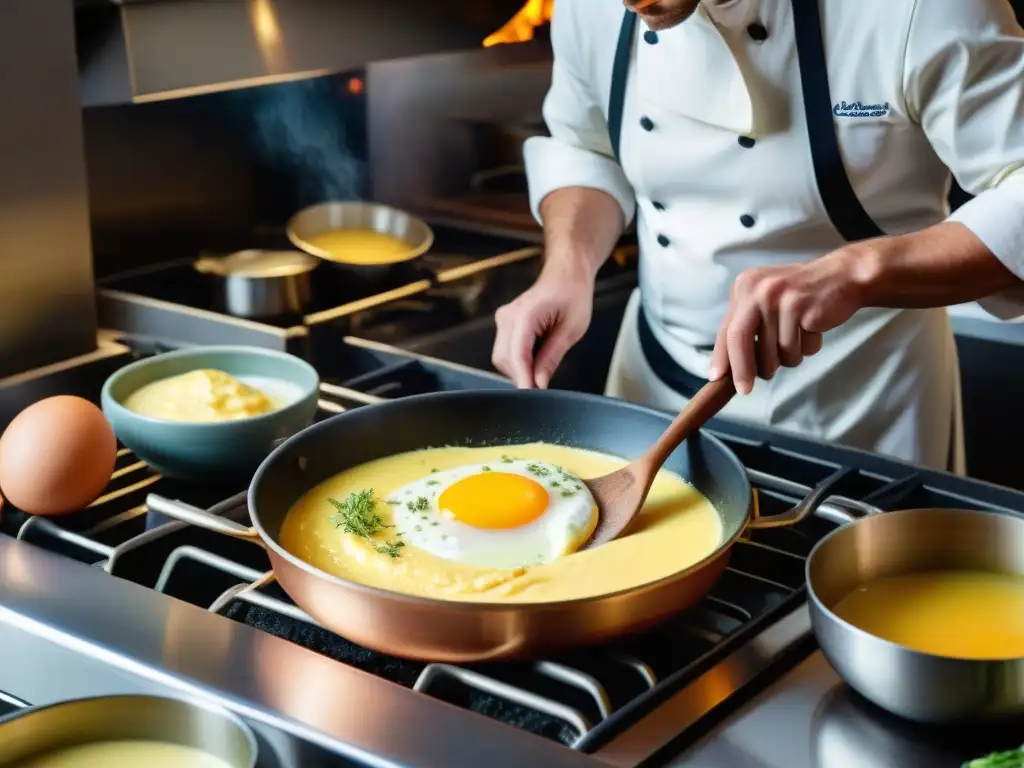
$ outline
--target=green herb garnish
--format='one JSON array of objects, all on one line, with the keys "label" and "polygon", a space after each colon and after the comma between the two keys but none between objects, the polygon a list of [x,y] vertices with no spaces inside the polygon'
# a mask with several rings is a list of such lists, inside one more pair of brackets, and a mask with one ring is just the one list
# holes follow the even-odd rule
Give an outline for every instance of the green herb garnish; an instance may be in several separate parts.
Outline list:
[{"label": "green herb garnish", "polygon": [[511,463],[515,460],[514,459],[506,455],[502,455],[500,458],[503,463]]},{"label": "green herb garnish", "polygon": [[396,541],[378,545],[373,545],[376,552],[380,554],[388,556],[392,558],[398,558],[400,555],[400,550],[405,546],[405,542],[401,541]]},{"label": "green herb garnish", "polygon": [[414,501],[407,502],[407,509],[412,512],[422,512],[429,509],[429,501],[426,497],[420,496]]},{"label": "green herb garnish", "polygon": [[1024,747],[1019,749],[989,754],[989,755],[969,761],[963,764],[961,768],[1021,768],[1024,764]]},{"label": "green herb garnish", "polygon": [[351,533],[367,541],[378,553],[397,558],[404,543],[399,541],[379,544],[373,541],[373,535],[393,526],[384,524],[383,520],[375,510],[375,501],[372,488],[351,493],[343,502],[333,498],[327,499],[336,511],[332,521],[346,533]]},{"label": "green herb garnish", "polygon": [[435,486],[439,484],[439,481],[429,480],[425,483],[429,486]]},{"label": "green herb garnish", "polygon": [[492,471],[490,466],[483,465],[480,469],[484,472],[488,472]]},{"label": "green herb garnish", "polygon": [[550,470],[548,468],[541,466],[537,464],[528,464],[526,468],[530,473],[534,475],[540,477],[544,477],[550,474]]}]

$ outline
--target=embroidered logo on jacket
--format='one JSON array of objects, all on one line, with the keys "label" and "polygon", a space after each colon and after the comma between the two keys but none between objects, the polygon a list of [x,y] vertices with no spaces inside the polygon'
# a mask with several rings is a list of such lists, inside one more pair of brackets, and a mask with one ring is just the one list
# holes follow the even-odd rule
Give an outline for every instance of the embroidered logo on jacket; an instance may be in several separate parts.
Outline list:
[{"label": "embroidered logo on jacket", "polygon": [[834,106],[833,113],[836,117],[848,117],[852,118],[869,117],[883,117],[889,113],[890,107],[888,102],[877,104],[865,104],[858,101],[850,103],[843,101]]}]

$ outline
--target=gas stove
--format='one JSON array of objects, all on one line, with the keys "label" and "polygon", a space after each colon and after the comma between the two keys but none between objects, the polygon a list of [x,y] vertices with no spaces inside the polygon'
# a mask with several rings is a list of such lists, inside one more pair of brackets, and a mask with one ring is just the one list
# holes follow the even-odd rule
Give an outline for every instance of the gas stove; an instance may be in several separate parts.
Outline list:
[{"label": "gas stove", "polygon": [[[136,336],[176,344],[203,343],[244,343],[306,354],[311,336],[333,337],[340,333],[403,347],[479,320],[488,320],[499,306],[512,300],[532,283],[539,271],[543,249],[528,241],[466,231],[457,227],[434,225],[435,244],[427,254],[411,262],[396,265],[372,279],[357,277],[353,270],[326,263],[317,269],[311,282],[311,296],[302,313],[252,319],[234,317],[224,308],[218,279],[192,268],[198,254],[113,275],[98,282],[97,294],[101,325]],[[607,285],[635,285],[635,271],[626,257],[609,261],[598,276],[600,290]],[[256,232],[245,247],[262,250],[292,249],[282,230],[270,229]]]},{"label": "gas stove", "polygon": [[[412,662],[364,649],[320,627],[269,580],[269,563],[261,548],[167,520],[145,508],[145,494],[155,492],[243,522],[247,516],[243,487],[199,485],[164,478],[122,449],[109,489],[84,513],[63,519],[29,518],[8,507],[1,517],[0,567],[0,689],[34,704],[105,692],[184,690],[214,699],[240,712],[286,755],[344,756],[343,765],[436,766],[610,765],[797,766],[761,756],[722,762],[720,733],[735,734],[750,718],[745,706],[813,652],[804,593],[803,563],[813,545],[862,502],[883,508],[938,505],[1024,512],[1024,495],[854,451],[726,422],[714,422],[710,428],[746,465],[763,513],[779,513],[828,480],[830,497],[817,516],[791,529],[756,531],[736,545],[728,572],[699,606],[647,634],[598,648],[527,662],[460,666]],[[368,340],[349,338],[335,348],[330,365],[314,360],[323,376],[318,419],[387,399],[429,391],[510,387],[504,378]],[[77,393],[95,399],[106,374],[151,349],[126,349],[79,372]],[[791,737],[779,731],[771,737],[786,746]],[[763,711],[754,730],[765,739]]]}]

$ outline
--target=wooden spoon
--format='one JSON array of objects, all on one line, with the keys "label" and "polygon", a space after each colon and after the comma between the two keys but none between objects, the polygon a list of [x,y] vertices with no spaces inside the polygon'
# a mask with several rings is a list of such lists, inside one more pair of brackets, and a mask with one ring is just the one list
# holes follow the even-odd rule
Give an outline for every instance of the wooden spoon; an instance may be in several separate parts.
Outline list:
[{"label": "wooden spoon", "polygon": [[699,429],[728,403],[736,392],[731,374],[721,379],[705,384],[686,405],[649,451],[622,469],[607,475],[583,481],[591,493],[597,505],[599,517],[595,531],[581,549],[590,549],[615,539],[627,528],[639,512],[658,472],[670,455],[690,434]]}]

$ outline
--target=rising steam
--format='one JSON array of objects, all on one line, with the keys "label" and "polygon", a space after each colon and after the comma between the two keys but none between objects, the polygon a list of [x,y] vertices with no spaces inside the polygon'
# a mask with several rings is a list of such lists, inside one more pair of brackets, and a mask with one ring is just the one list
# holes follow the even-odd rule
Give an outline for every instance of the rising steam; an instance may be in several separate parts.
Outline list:
[{"label": "rising steam", "polygon": [[265,163],[284,173],[293,180],[298,205],[303,206],[330,200],[350,200],[361,199],[364,187],[365,164],[353,155],[347,143],[346,120],[354,117],[347,113],[332,78],[319,78],[237,92],[247,102],[245,111],[252,121],[254,149]]}]

